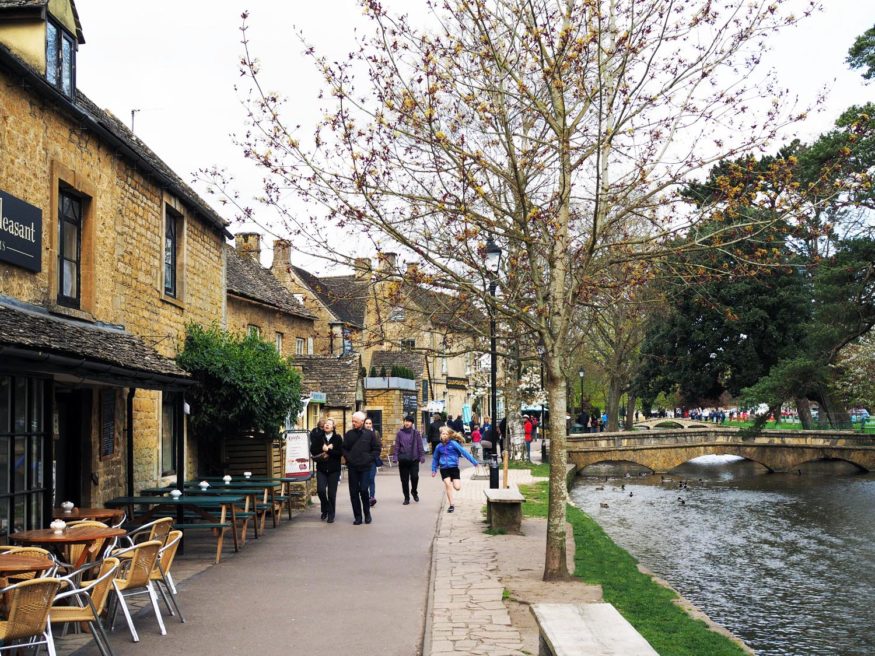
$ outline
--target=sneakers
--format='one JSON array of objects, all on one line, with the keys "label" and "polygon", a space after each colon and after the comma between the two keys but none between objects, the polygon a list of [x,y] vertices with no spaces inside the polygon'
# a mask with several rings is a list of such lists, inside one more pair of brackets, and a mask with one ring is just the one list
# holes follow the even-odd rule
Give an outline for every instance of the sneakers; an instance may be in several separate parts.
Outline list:
[{"label": "sneakers", "polygon": [[450,505],[447,510],[448,513],[450,513],[454,512],[454,505]]},{"label": "sneakers", "polygon": [[415,502],[419,503],[419,496],[417,492],[413,492],[412,495],[413,498]]},{"label": "sneakers", "polygon": [[371,497],[369,503],[370,506],[373,507],[376,505],[377,501],[378,500],[374,497]]},{"label": "sneakers", "polygon": [[328,513],[326,512],[322,512],[321,515],[321,520],[326,520],[328,516]]}]

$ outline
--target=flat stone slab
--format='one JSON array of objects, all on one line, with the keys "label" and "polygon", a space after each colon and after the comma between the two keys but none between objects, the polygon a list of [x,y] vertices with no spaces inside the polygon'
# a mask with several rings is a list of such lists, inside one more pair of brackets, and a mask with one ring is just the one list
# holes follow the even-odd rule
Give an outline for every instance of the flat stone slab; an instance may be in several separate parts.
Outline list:
[{"label": "flat stone slab", "polygon": [[525,502],[525,497],[517,490],[508,488],[506,489],[488,489],[483,491],[487,499],[491,503],[521,503]]},{"label": "flat stone slab", "polygon": [[564,604],[533,604],[531,610],[538,624],[541,638],[539,656],[659,656],[653,648],[610,603]]}]

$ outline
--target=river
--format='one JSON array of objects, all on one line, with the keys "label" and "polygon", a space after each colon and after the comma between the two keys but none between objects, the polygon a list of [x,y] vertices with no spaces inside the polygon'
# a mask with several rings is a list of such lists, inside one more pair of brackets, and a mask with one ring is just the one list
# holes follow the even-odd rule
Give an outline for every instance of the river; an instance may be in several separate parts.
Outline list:
[{"label": "river", "polygon": [[875,652],[875,474],[860,474],[847,463],[810,463],[794,474],[768,474],[762,466],[729,456],[708,456],[687,463],[667,476],[641,476],[634,466],[622,471],[613,465],[593,465],[577,478],[571,494],[575,504],[596,519],[614,540],[721,625],[732,631],[762,656],[872,656]]}]

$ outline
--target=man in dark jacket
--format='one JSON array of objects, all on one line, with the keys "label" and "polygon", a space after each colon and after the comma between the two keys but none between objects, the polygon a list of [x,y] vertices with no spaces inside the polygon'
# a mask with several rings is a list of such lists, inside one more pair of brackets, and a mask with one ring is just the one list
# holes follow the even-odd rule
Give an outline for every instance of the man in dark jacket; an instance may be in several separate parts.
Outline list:
[{"label": "man in dark jacket", "polygon": [[364,523],[369,524],[373,521],[370,513],[369,496],[370,469],[380,453],[380,444],[374,432],[363,427],[366,417],[365,413],[360,411],[353,414],[351,421],[353,426],[344,436],[342,451],[347,463],[348,483],[352,508],[355,519],[353,524],[358,525],[362,524],[362,516],[364,512]]},{"label": "man in dark jacket", "polygon": [[428,427],[426,435],[427,439],[431,446],[431,452],[434,453],[435,448],[440,442],[440,430],[445,424],[440,414],[436,413],[433,416],[433,421]]}]

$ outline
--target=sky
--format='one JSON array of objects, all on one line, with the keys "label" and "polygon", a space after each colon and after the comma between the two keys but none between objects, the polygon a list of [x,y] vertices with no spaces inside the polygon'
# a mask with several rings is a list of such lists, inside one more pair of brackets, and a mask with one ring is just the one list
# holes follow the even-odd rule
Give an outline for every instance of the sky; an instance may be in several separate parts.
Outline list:
[{"label": "sky", "polygon": [[[258,194],[258,176],[233,143],[230,134],[243,131],[245,113],[234,85],[241,82],[238,63],[241,53],[241,12],[250,11],[248,36],[259,59],[268,88],[280,90],[295,109],[297,122],[309,126],[319,119],[316,101],[320,80],[303,54],[296,28],[320,51],[334,59],[352,50],[356,26],[366,25],[356,0],[287,1],[267,0],[155,0],[134,3],[130,0],[75,0],[86,41],[77,54],[77,82],[79,90],[130,126],[134,109],[134,132],[188,183],[197,169],[219,166],[233,174],[244,196]],[[875,100],[875,83],[865,84],[861,75],[844,64],[848,48],[859,34],[875,24],[875,3],[856,0],[824,0],[823,11],[774,38],[772,51],[764,56],[765,64],[775,69],[780,84],[798,93],[801,107],[812,104],[822,88],[828,89],[824,104],[794,134],[806,141],[829,129],[837,116],[848,106]],[[416,23],[425,20],[424,0],[384,0],[383,4],[409,12]],[[227,219],[235,219],[232,210],[219,206],[198,182],[191,185]],[[318,273],[324,273],[324,264],[300,254],[292,260]],[[231,233],[254,228],[250,225],[233,223]],[[262,263],[270,263],[270,250],[266,248]],[[803,0],[790,0],[801,8]]]}]

